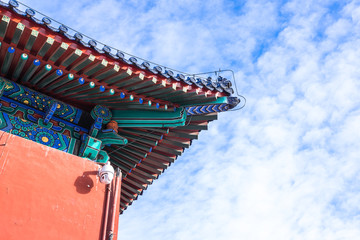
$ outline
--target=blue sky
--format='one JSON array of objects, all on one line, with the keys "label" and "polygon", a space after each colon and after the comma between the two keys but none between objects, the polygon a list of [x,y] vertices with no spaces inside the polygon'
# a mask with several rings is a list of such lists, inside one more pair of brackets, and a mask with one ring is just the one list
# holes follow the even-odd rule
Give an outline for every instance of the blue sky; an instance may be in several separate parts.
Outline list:
[{"label": "blue sky", "polygon": [[27,4],[67,25],[110,45],[146,59],[180,70],[194,73],[222,69],[234,69],[239,92],[247,98],[247,104],[244,110],[220,114],[219,120],[210,124],[209,130],[201,133],[199,139],[131,206],[120,216],[119,239],[257,239],[360,239],[360,233],[360,70],[360,1],[223,1],[219,0],[201,1],[130,1],[71,1],[67,0],[39,1],[22,0]]}]

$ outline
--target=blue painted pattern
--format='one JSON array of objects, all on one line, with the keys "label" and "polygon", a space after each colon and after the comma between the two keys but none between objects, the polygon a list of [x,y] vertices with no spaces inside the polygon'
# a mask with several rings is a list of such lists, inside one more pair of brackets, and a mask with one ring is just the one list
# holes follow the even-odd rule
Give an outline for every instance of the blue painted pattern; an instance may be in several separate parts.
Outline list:
[{"label": "blue painted pattern", "polygon": [[46,112],[50,110],[51,106],[55,103],[57,103],[57,108],[54,115],[59,117],[70,122],[78,123],[82,113],[82,111],[67,104],[60,102],[55,101],[53,98],[47,96],[30,89],[22,86],[11,81],[7,81],[3,95],[12,99],[16,101],[32,107],[41,111]]},{"label": "blue painted pattern", "polygon": [[186,107],[187,115],[199,115],[208,113],[221,112],[229,110],[229,104],[224,103],[224,104],[205,105],[202,106]]},{"label": "blue painted pattern", "polygon": [[62,151],[68,152],[71,139],[70,137],[61,134],[53,131],[53,130],[41,127],[29,121],[13,116],[7,114],[3,112],[0,112],[0,120],[1,122],[0,126],[0,130],[10,132],[15,135],[37,142],[50,147],[55,148]]},{"label": "blue painted pattern", "polygon": [[101,105],[96,105],[91,112],[91,115],[94,120],[99,121],[96,119],[100,118],[102,119],[102,123],[106,124],[107,123],[111,120],[112,116],[112,114],[110,110],[106,107]]}]

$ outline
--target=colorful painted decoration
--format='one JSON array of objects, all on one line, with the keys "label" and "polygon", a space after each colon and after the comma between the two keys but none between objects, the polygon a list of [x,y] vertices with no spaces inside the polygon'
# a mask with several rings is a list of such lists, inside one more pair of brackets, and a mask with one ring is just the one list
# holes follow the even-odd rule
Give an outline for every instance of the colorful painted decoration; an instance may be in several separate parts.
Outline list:
[{"label": "colorful painted decoration", "polygon": [[[29,121],[22,119],[18,117],[12,116],[2,112],[0,112],[0,119],[1,123],[0,126],[0,130],[10,132],[15,135],[31,140],[56,149],[67,152],[74,152],[75,142],[76,140],[64,135],[49,129],[41,127]],[[71,144],[71,149],[69,148]]]},{"label": "colorful painted decoration", "polygon": [[116,121],[112,120],[106,125],[106,129],[110,129],[114,131],[116,133],[118,133],[118,123]]},{"label": "colorful painted decoration", "polygon": [[102,131],[98,133],[97,138],[101,140],[102,142],[102,147],[103,149],[105,145],[109,145],[113,144],[118,145],[125,145],[129,142],[128,141],[126,138],[122,137],[115,132],[114,130],[110,129],[105,129],[107,130],[102,130]]},{"label": "colorful painted decoration", "polygon": [[100,150],[97,157],[96,162],[102,163],[106,163],[109,159],[109,157],[106,151],[102,150]]},{"label": "colorful painted decoration", "polygon": [[[23,104],[28,105],[32,107],[41,111],[47,112],[53,103],[56,101],[52,98],[37,92],[26,87],[24,87],[11,81],[6,81],[6,86],[3,95]],[[73,123],[78,123],[82,113],[82,111],[62,102],[58,102],[56,111],[54,115]]]},{"label": "colorful painted decoration", "polygon": [[199,115],[209,113],[220,112],[227,111],[229,108],[229,104],[217,104],[215,105],[206,105],[200,106],[188,107],[186,108],[187,114],[188,115]]},{"label": "colorful painted decoration", "polygon": [[98,118],[102,118],[102,123],[106,124],[106,123],[110,122],[111,118],[112,118],[112,114],[110,110],[106,107],[101,105],[96,105],[91,112],[91,115],[94,120],[96,120]]},{"label": "colorful painted decoration", "polygon": [[17,8],[19,4],[14,0],[1,4],[0,35],[0,130],[5,131],[44,145],[101,163],[109,161],[123,172],[121,200],[120,207],[122,211],[155,179],[197,138],[200,131],[207,129],[207,123],[217,118],[216,112],[226,111],[235,107],[240,101],[235,97],[229,97],[233,92],[230,81],[219,76],[215,81],[210,78],[204,79],[199,76],[187,77],[179,72],[155,65],[146,61],[142,63],[137,59],[78,33],[62,24],[56,23],[56,27],[52,26],[53,20],[41,14],[30,9],[23,11]]},{"label": "colorful painted decoration", "polygon": [[82,143],[80,149],[80,156],[88,158],[92,160],[96,160],[101,147],[102,142],[99,140],[86,134],[85,133],[82,137]]},{"label": "colorful painted decoration", "polygon": [[48,128],[57,133],[76,139],[80,139],[81,134],[88,133],[89,130],[76,124],[79,120],[82,114],[82,111],[73,107],[53,99],[35,91],[29,91],[29,89],[5,79],[0,79],[0,110],[5,113],[19,118],[44,128]]}]

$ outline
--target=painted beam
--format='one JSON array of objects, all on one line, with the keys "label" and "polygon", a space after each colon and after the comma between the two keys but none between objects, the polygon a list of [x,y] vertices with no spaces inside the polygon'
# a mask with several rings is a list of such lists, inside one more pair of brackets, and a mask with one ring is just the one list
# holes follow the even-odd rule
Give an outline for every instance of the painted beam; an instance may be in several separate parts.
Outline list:
[{"label": "painted beam", "polygon": [[22,82],[27,82],[33,75],[40,65],[41,64],[40,60],[36,59],[35,59],[25,73],[26,74],[23,74],[21,79],[19,80]]},{"label": "painted beam", "polygon": [[14,70],[12,75],[12,79],[16,80],[17,79],[19,78],[20,74],[21,73],[28,58],[28,55],[26,53],[22,53]]},{"label": "painted beam", "polygon": [[25,25],[19,22],[16,27],[14,34],[11,40],[11,42],[15,44],[16,45],[17,45],[25,28]]},{"label": "painted beam", "polygon": [[15,54],[15,48],[13,47],[8,47],[1,69],[1,73],[4,75],[6,75],[8,71],[12,61]]},{"label": "painted beam", "polygon": [[119,127],[169,127],[184,126],[186,117],[185,111],[181,108],[177,108],[174,112],[155,111],[135,110],[113,110],[113,117],[112,119],[116,121],[119,125]]},{"label": "painted beam", "polygon": [[174,111],[165,112],[163,111],[141,111],[127,110],[129,111],[121,110],[112,110],[113,120],[118,120],[127,119],[131,120],[132,119],[152,119],[156,120],[169,119],[176,119],[183,118],[183,110],[182,108],[178,108]]},{"label": "painted beam", "polygon": [[9,24],[10,22],[10,18],[8,16],[4,15],[1,17],[0,26],[0,37],[3,38],[4,38]]},{"label": "painted beam", "polygon": [[39,34],[39,32],[38,31],[33,29],[31,32],[30,37],[29,36],[28,40],[25,45],[25,49],[29,50],[30,52],[33,47],[35,42]]},{"label": "painted beam", "polygon": [[52,81],[54,82],[49,82],[47,86],[46,85],[44,82],[44,85],[40,85],[41,88],[46,86],[46,88],[49,91],[51,91],[59,87],[66,86],[66,84],[70,82],[74,79],[74,75],[71,73],[67,74],[67,75],[57,79],[58,80]]},{"label": "painted beam", "polygon": [[63,55],[68,48],[69,46],[69,44],[62,42],[58,48],[50,54],[50,58],[49,56],[50,61],[55,62]]}]

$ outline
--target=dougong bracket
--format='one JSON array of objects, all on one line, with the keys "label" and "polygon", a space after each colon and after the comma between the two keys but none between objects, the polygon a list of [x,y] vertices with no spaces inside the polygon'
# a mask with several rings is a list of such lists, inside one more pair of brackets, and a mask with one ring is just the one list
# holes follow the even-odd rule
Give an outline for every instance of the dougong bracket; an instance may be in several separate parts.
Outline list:
[{"label": "dougong bracket", "polygon": [[[116,121],[111,121],[112,115],[111,111],[104,106],[98,105],[93,108],[90,114],[94,121],[91,127],[88,135],[84,134],[82,137],[82,144],[80,150],[80,156],[88,158],[95,161],[104,163],[108,161],[109,157],[105,150],[101,150],[107,145],[115,144],[118,145],[124,145],[128,143],[128,140],[118,135],[118,125]],[[103,124],[107,124],[104,130],[103,128]]]},{"label": "dougong bracket", "polygon": [[102,142],[99,140],[86,134],[85,134],[83,135],[82,136],[82,143],[80,149],[79,156],[88,158],[91,160],[96,160],[98,156],[101,146]]},{"label": "dougong bracket", "polygon": [[91,112],[91,116],[95,121],[91,128],[89,133],[91,137],[96,137],[101,130],[102,128],[102,124],[106,124],[111,121],[112,115],[112,114],[110,110],[104,106],[100,105],[96,105]]}]

